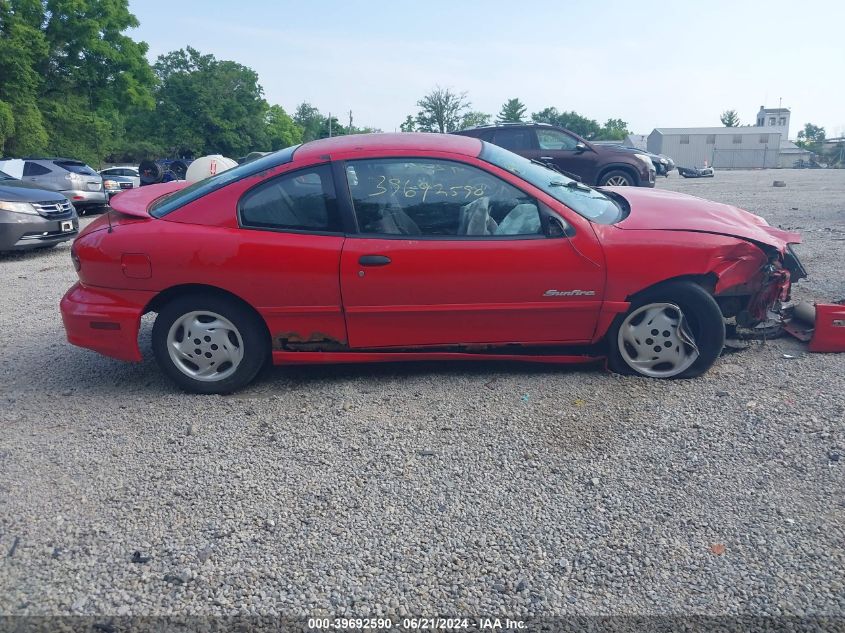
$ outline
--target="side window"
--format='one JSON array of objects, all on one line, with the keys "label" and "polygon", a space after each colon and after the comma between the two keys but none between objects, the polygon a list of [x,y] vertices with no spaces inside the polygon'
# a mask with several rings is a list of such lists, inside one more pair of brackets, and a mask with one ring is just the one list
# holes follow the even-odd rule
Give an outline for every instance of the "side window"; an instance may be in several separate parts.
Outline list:
[{"label": "side window", "polygon": [[350,161],[347,165],[346,173],[360,232],[364,234],[425,236],[442,238],[466,236],[483,237],[540,235],[542,231],[537,201],[520,190],[488,172],[469,165],[451,161],[428,159],[373,159]]},{"label": "side window", "polygon": [[23,176],[37,176],[44,175],[50,173],[50,170],[38,164],[33,162],[27,161],[24,166],[23,172]]},{"label": "side window", "polygon": [[537,136],[540,148],[547,150],[575,150],[578,141],[575,138],[557,130],[537,128]]},{"label": "side window", "polygon": [[304,169],[276,177],[246,192],[241,199],[239,205],[240,224],[244,227],[283,230],[291,230],[321,232],[343,232],[330,166],[321,165]]},{"label": "side window", "polygon": [[491,141],[496,145],[514,151],[533,149],[533,141],[532,137],[533,131],[530,129],[515,129],[501,128],[495,130]]}]

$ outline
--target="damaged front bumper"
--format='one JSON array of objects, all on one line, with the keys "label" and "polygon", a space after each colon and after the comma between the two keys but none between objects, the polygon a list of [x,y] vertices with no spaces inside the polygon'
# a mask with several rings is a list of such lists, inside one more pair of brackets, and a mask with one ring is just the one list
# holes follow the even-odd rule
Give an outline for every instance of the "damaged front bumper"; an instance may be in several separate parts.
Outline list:
[{"label": "damaged front bumper", "polygon": [[791,335],[807,343],[809,352],[845,352],[845,299],[836,303],[828,304],[802,302],[784,309],[782,313],[784,330]]},{"label": "damaged front bumper", "polygon": [[737,325],[748,330],[741,338],[757,338],[754,327],[761,322],[775,323],[773,331],[772,326],[760,329],[764,337],[770,337],[773,332],[785,332],[806,343],[810,352],[845,352],[845,299],[835,303],[812,303],[802,302],[791,305],[785,305],[790,301],[792,284],[807,277],[807,272],[793,249],[794,242],[789,242],[781,252],[769,251],[769,261],[748,285],[740,286],[740,289],[757,288],[749,297],[745,309],[736,312]]}]

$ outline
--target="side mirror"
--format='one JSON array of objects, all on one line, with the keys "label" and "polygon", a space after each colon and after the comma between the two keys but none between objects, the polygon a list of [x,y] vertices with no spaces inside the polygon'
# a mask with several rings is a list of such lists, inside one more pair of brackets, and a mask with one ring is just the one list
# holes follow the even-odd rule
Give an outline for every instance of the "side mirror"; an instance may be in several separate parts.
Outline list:
[{"label": "side mirror", "polygon": [[582,142],[578,142],[575,147],[575,151],[579,153],[584,153],[587,149],[586,145]]},{"label": "side mirror", "polygon": [[546,229],[546,236],[552,238],[571,237],[575,233],[572,227],[564,220],[558,216],[554,215],[549,215],[547,220]]}]

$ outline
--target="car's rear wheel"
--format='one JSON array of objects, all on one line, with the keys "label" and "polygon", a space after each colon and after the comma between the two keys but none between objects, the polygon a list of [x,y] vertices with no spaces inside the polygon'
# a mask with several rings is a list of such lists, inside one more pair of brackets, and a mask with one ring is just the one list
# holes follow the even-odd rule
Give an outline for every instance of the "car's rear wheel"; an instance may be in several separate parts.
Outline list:
[{"label": "car's rear wheel", "polygon": [[602,175],[599,185],[604,186],[636,186],[636,180],[629,172],[622,170],[612,170]]},{"label": "car's rear wheel", "polygon": [[671,282],[644,292],[633,301],[628,312],[616,319],[608,334],[609,364],[611,369],[620,373],[633,374],[656,378],[689,378],[704,374],[721,354],[725,338],[724,318],[715,300],[705,289],[691,282]]},{"label": "car's rear wheel", "polygon": [[247,307],[224,297],[196,294],[178,298],[166,304],[159,313],[153,327],[152,345],[155,357],[162,370],[184,390],[201,394],[227,393],[240,389],[253,380],[266,361],[269,349],[266,329],[259,316]]}]

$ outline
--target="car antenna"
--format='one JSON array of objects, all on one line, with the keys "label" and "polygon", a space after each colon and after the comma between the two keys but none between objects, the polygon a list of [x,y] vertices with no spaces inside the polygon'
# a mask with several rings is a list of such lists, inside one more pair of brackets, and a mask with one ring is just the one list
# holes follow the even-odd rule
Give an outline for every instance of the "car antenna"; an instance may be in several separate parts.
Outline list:
[{"label": "car antenna", "polygon": [[108,227],[108,233],[112,233],[113,229],[111,221],[111,216],[112,210],[110,207],[109,209],[106,215],[107,215]]}]

